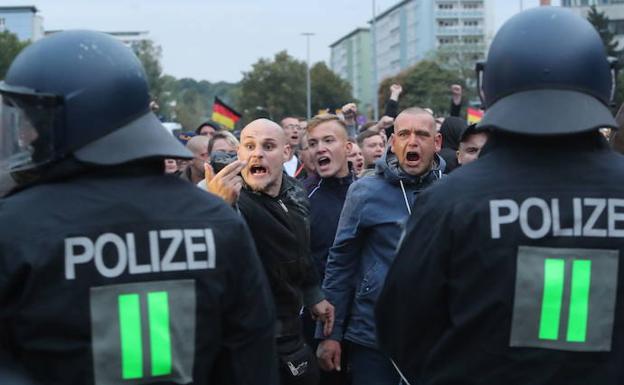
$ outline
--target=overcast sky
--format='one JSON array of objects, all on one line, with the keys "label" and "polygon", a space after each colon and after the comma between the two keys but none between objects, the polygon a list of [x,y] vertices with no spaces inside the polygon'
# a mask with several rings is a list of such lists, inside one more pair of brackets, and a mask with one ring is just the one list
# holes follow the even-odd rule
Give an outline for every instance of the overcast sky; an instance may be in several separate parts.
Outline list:
[{"label": "overcast sky", "polygon": [[[200,80],[237,82],[242,78],[242,72],[250,70],[252,64],[262,57],[270,57],[282,50],[286,50],[292,55],[302,60],[306,59],[306,44],[301,32],[314,32],[310,43],[311,61],[329,61],[329,45],[357,27],[366,26],[372,15],[372,0],[108,0],[104,1],[64,0],[2,0],[3,5],[36,5],[44,19],[44,27],[48,30],[86,28],[107,31],[149,31],[152,39],[162,47],[164,72],[178,78],[189,77]],[[497,26],[518,11],[522,2],[525,9],[537,5],[539,0],[488,0],[494,3]],[[395,4],[400,0],[375,0],[378,14]],[[558,4],[560,0],[554,0],[552,4]]]}]

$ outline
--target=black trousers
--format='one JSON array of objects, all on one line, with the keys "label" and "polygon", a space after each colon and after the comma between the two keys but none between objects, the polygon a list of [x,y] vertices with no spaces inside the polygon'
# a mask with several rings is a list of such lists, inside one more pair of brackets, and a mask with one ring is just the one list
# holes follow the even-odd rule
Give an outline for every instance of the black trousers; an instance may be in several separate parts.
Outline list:
[{"label": "black trousers", "polygon": [[277,349],[278,353],[280,381],[282,385],[319,385],[319,369],[315,355],[312,349],[305,342],[302,335],[297,336],[281,337],[277,339]]}]

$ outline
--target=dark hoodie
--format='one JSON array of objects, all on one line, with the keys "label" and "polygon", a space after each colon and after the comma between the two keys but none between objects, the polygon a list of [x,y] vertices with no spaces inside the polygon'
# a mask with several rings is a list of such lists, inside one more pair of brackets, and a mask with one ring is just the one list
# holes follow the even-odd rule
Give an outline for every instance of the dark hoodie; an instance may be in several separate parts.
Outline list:
[{"label": "dark hoodie", "polygon": [[440,129],[443,141],[442,144],[442,148],[439,154],[446,162],[446,173],[449,173],[458,167],[457,158],[456,153],[458,149],[462,132],[466,129],[467,125],[466,120],[453,116],[446,117]]}]

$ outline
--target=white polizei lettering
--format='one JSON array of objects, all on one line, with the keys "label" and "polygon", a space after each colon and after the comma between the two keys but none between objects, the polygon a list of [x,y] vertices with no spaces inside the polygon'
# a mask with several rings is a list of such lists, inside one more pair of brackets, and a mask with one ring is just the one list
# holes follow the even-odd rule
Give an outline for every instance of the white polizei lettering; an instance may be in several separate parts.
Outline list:
[{"label": "white polizei lettering", "polygon": [[148,233],[150,253],[150,256],[152,272],[160,272],[160,253],[159,246],[158,231],[149,231]]},{"label": "white polizei lettering", "polygon": [[579,198],[573,198],[573,216],[574,220],[573,231],[575,237],[579,237],[582,236],[582,200]]},{"label": "white polizei lettering", "polygon": [[583,227],[583,236],[592,237],[607,237],[607,229],[598,229],[594,228],[599,217],[604,211],[606,207],[606,200],[602,198],[585,198],[583,201],[585,206],[593,206],[594,210],[593,211],[586,222]]},{"label": "white polizei lettering", "polygon": [[[70,280],[76,279],[76,266],[83,264],[93,264],[100,275],[107,278],[115,278],[125,273],[130,274],[141,274],[189,270],[214,269],[216,264],[216,247],[214,235],[212,229],[179,229],[157,230],[146,232],[149,252],[149,260],[142,249],[137,247],[137,236],[133,233],[127,233],[123,236],[112,233],[103,233],[93,239],[85,236],[65,238],[64,243],[64,251],[65,279]],[[160,254],[161,249],[165,249],[164,256]],[[173,261],[177,256],[181,261]],[[143,264],[139,263],[140,256]],[[139,241],[139,245],[145,244]]]},{"label": "white polizei lettering", "polygon": [[608,199],[608,233],[609,237],[624,237],[624,229],[618,229],[616,222],[624,221],[624,213],[620,211],[621,212],[616,212],[616,209],[620,209],[624,207],[624,199]]},{"label": "white polizei lettering", "polygon": [[[528,238],[538,239],[547,235],[551,227],[552,221],[548,205],[545,200],[538,198],[529,198],[524,201],[520,207],[520,225],[522,230]],[[542,212],[542,225],[537,229],[532,229],[528,222],[528,212],[533,207],[539,208]]]},{"label": "white polizei lettering", "polygon": [[[499,200],[490,200],[490,213],[491,235],[492,239],[499,239],[501,236],[501,224],[508,224],[512,223],[518,219],[519,211],[517,203],[510,199],[503,199]],[[510,212],[505,215],[501,215],[501,209],[505,208]]]},{"label": "white polizei lettering", "polygon": [[214,235],[212,229],[205,229],[204,232],[205,240],[207,247],[207,268],[211,269],[215,269],[216,252],[216,248],[214,239]]},{"label": "white polizei lettering", "polygon": [[[65,278],[69,280],[75,279],[75,270],[74,266],[77,264],[83,264],[88,262],[94,258],[94,247],[93,243],[89,238],[83,237],[65,238]],[[82,248],[82,252],[77,252],[76,248]]]},{"label": "white polizei lettering", "polygon": [[184,230],[184,236],[186,252],[187,264],[189,269],[192,270],[207,269],[208,265],[207,260],[195,260],[195,254],[202,252],[207,252],[207,244],[203,242],[199,243],[193,243],[193,238],[199,238],[204,239],[204,231],[199,229],[190,229],[188,230]]},{"label": "white polizei lettering", "polygon": [[561,223],[559,203],[559,199],[552,199],[551,202],[552,227],[553,235],[556,236],[573,236],[573,228],[561,228]]},{"label": "white polizei lettering", "polygon": [[[95,264],[97,269],[100,274],[108,278],[113,278],[117,277],[123,273],[127,266],[128,258],[125,245],[123,239],[118,235],[111,233],[105,233],[98,237],[95,243]],[[114,256],[116,264],[111,268],[107,267],[104,261],[104,249],[107,244],[113,246],[114,251],[109,252],[106,256]],[[112,258],[108,258],[110,263]],[[112,250],[110,246],[108,250]]]},{"label": "white polizei lettering", "polygon": [[143,265],[138,264],[136,251],[135,240],[134,234],[130,233],[126,233],[126,244],[129,263],[129,274],[140,274],[147,273],[151,272],[151,267],[149,264]]},{"label": "white polizei lettering", "polygon": [[161,271],[167,272],[168,271],[178,271],[187,270],[187,266],[186,262],[174,262],[172,261],[175,256],[177,251],[182,243],[183,239],[183,230],[163,230],[159,232],[162,239],[171,239],[171,242],[164,255],[161,262]]}]

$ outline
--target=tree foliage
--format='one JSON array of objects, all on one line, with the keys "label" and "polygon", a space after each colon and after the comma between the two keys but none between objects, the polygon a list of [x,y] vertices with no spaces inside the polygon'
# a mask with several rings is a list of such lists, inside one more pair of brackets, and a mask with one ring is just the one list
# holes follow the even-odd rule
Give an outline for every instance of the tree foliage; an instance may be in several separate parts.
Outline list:
[{"label": "tree foliage", "polygon": [[18,39],[16,35],[8,31],[3,31],[5,32],[0,32],[0,79],[4,79],[7,71],[15,57],[29,44],[29,41],[22,42]]},{"label": "tree foliage", "polygon": [[163,89],[162,68],[160,61],[162,54],[162,50],[160,46],[156,45],[150,40],[139,40],[131,43],[131,47],[141,62],[144,68],[146,73],[152,99],[159,101],[161,100]]},{"label": "tree foliage", "polygon": [[[237,108],[236,97],[237,84],[222,82],[212,83],[204,80],[198,81],[189,78],[185,78],[177,80],[166,75],[164,98],[170,109],[166,113],[180,123],[185,129],[190,130],[194,129],[201,123],[210,118],[212,111],[212,107],[215,96],[219,96],[222,100],[230,105],[234,108]],[[173,107],[171,101],[175,101]]]},{"label": "tree foliage", "polygon": [[352,101],[353,101],[351,85],[346,81],[341,78],[335,73],[323,62],[318,62],[310,68],[311,88],[311,107],[313,115],[320,110],[325,109],[332,111]]},{"label": "tree foliage", "polygon": [[465,87],[464,82],[457,73],[444,68],[434,61],[424,60],[394,76],[384,79],[381,83],[378,92],[379,100],[383,102],[389,98],[389,88],[392,83],[402,84],[403,92],[399,100],[399,110],[414,106],[432,109],[436,115],[445,115],[449,113],[450,101],[449,87],[453,84],[459,84]]},{"label": "tree foliage", "polygon": [[592,24],[599,34],[603,42],[606,51],[609,56],[617,57],[621,55],[621,50],[617,50],[618,43],[615,39],[615,34],[609,28],[609,19],[604,12],[600,12],[596,9],[595,5],[592,5],[589,10],[587,17],[587,20]]},{"label": "tree foliage", "polygon": [[[276,121],[287,115],[296,116],[305,116],[307,111],[306,84],[306,63],[290,56],[285,50],[276,54],[273,59],[261,59],[252,65],[251,71],[244,73],[243,79],[240,84],[240,105],[245,121],[249,121],[258,116],[267,116]],[[320,109],[328,108],[332,109],[337,108],[352,100],[350,84],[335,75],[324,63],[318,62],[310,68],[312,108],[313,115]]]}]

